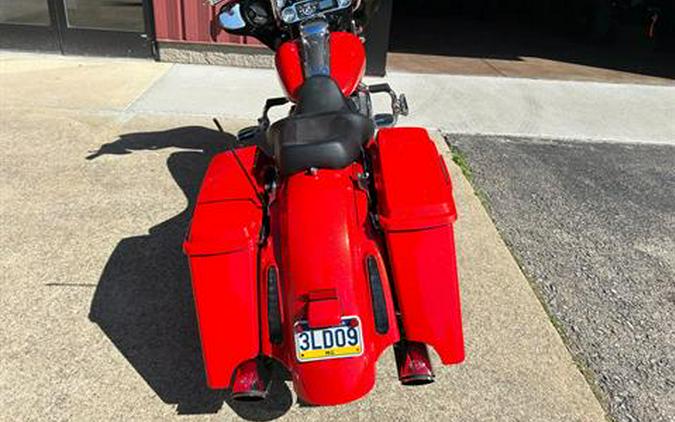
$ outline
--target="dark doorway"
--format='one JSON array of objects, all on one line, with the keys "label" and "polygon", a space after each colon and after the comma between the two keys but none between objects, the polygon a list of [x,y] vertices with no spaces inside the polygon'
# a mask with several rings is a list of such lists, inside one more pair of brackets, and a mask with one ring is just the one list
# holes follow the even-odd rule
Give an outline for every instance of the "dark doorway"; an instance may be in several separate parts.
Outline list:
[{"label": "dark doorway", "polygon": [[60,52],[64,54],[76,54],[133,57],[149,57],[153,55],[152,42],[151,0],[0,0],[0,48],[25,49],[37,51]]},{"label": "dark doorway", "polygon": [[[481,59],[485,61],[485,71],[510,76],[555,77],[567,71],[577,71],[583,76],[592,74],[595,68],[602,70],[598,75],[614,75],[633,74],[675,80],[675,38],[672,33],[675,29],[674,0],[431,0],[423,4],[403,1],[394,3],[390,48],[394,57],[389,60],[407,70],[424,70],[414,65],[415,59],[426,55],[430,71],[442,73],[461,73],[461,66],[467,65],[466,73],[473,73],[471,66],[478,66]],[[541,67],[528,76],[527,59]],[[561,64],[559,69],[555,69],[556,63]]]}]

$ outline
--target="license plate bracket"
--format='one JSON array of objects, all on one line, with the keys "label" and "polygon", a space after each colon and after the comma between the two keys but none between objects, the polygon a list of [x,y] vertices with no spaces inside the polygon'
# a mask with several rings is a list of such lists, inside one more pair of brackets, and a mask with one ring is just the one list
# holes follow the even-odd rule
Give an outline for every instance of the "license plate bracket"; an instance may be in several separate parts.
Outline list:
[{"label": "license plate bracket", "polygon": [[294,329],[294,335],[296,350],[296,357],[299,362],[308,362],[332,359],[347,358],[361,356],[363,353],[363,334],[361,322],[358,317],[353,316],[351,317],[343,317],[340,326],[315,329],[311,329],[306,321],[300,321],[295,324]]}]

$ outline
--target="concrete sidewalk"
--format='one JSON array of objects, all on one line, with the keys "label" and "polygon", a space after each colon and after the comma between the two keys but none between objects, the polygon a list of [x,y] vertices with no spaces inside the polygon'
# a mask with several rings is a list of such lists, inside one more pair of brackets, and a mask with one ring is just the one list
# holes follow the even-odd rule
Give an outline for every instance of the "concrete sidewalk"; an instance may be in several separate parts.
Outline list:
[{"label": "concrete sidewalk", "polygon": [[[385,80],[397,91],[407,94],[411,110],[410,117],[402,119],[402,124],[437,128],[447,133],[472,134],[498,134],[502,135],[600,141],[666,143],[675,144],[675,85],[656,86],[476,76],[440,75],[419,75],[392,72]],[[225,68],[189,65],[175,65],[150,89],[129,108],[136,112],[190,113],[250,119],[257,118],[261,111],[260,98],[279,96],[280,92],[276,74],[273,70]],[[375,96],[376,111],[383,112],[390,110],[388,96]],[[232,98],[236,98],[237,107],[232,107]],[[372,77],[369,82],[383,82]]]},{"label": "concrete sidewalk", "polygon": [[[168,419],[178,414],[192,414],[211,419],[268,419],[284,416],[289,420],[357,420],[602,421],[605,414],[467,181],[450,161],[449,151],[439,137],[438,144],[451,166],[460,218],[456,228],[468,355],[465,365],[438,369],[438,382],[428,387],[410,389],[399,386],[391,352],[380,361],[377,388],[365,400],[332,409],[297,406],[286,385],[278,383],[271,401],[253,405],[231,403],[225,395],[205,389],[186,262],[179,250],[202,174],[211,156],[224,146],[206,116],[212,108],[222,115],[244,117],[224,120],[226,130],[232,132],[252,122],[246,110],[260,107],[266,95],[279,95],[271,89],[270,74],[250,70],[247,84],[231,81],[220,88],[219,81],[185,79],[169,88],[182,67],[135,61],[68,58],[3,54],[0,58],[0,144],[4,150],[0,160],[0,219],[2,244],[0,290],[0,419],[15,420],[43,419],[52,420]],[[226,76],[240,71],[194,68],[190,71]],[[105,156],[87,161],[91,152],[110,142]],[[236,92],[251,87],[248,99]],[[212,91],[192,91],[201,84]],[[417,115],[422,122],[433,117]]]},{"label": "concrete sidewalk", "polygon": [[[675,144],[675,84],[661,86],[478,76],[438,75],[419,75],[393,72],[385,79],[398,92],[407,93],[412,116],[402,119],[401,125],[419,125],[438,129],[446,133],[514,136],[613,142]],[[199,65],[163,64],[138,61],[87,59],[88,66],[79,72],[92,72],[90,86],[79,84],[72,79],[81,73],[61,72],[60,80],[50,79],[50,92],[45,92],[41,83],[17,85],[17,101],[22,104],[31,103],[34,92],[40,92],[47,106],[68,107],[71,100],[88,99],[94,105],[101,103],[103,97],[107,105],[115,105],[116,91],[137,94],[124,110],[131,113],[198,115],[250,120],[259,118],[263,99],[282,95],[274,70],[233,68]],[[34,75],[37,82],[67,65],[78,66],[78,58],[0,52],[0,66],[16,69],[26,67],[27,75],[36,61],[49,62],[49,68]],[[102,97],[98,90],[97,71],[107,67],[107,73],[127,72],[119,88]],[[389,111],[387,96],[375,96],[376,112]],[[147,71],[154,72],[152,81],[145,79]],[[6,83],[12,84],[13,76],[6,75]],[[285,113],[283,109],[272,115],[279,117]],[[369,78],[370,83],[383,81],[376,78]]]}]

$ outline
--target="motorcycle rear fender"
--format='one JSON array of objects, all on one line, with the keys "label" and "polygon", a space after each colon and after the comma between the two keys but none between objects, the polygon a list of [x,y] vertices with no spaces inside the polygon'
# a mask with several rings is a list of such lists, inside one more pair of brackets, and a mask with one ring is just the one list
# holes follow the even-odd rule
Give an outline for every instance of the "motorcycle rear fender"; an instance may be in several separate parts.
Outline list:
[{"label": "motorcycle rear fender", "polygon": [[[334,405],[353,401],[367,394],[375,384],[375,365],[382,352],[399,339],[394,305],[383,259],[377,242],[368,221],[368,201],[366,192],[358,188],[357,175],[364,170],[357,164],[342,170],[320,170],[315,173],[301,173],[289,177],[280,188],[272,210],[272,237],[278,240],[269,244],[276,248],[282,294],[283,342],[277,345],[271,344],[270,353],[285,364],[292,375],[296,392],[303,401],[317,405]],[[296,356],[293,326],[299,321],[307,321],[312,328],[334,327],[344,317],[358,316],[363,330],[364,350],[360,356],[300,362]],[[372,291],[368,276],[368,260],[372,269],[376,266],[381,279],[381,290]],[[376,325],[373,298],[376,294],[379,299],[387,324]]]},{"label": "motorcycle rear fender", "polygon": [[258,356],[260,350],[257,287],[257,264],[258,248],[257,244],[262,218],[262,211],[255,188],[251,185],[256,148],[246,148],[237,152],[243,166],[249,174],[248,178],[231,151],[216,156],[210,165],[205,177],[194,213],[189,235],[184,245],[184,249],[189,258],[193,289],[208,386],[214,389],[224,389],[230,386],[233,372],[240,363]]},{"label": "motorcycle rear fender", "polygon": [[375,184],[377,193],[379,220],[384,231],[393,281],[399,307],[403,333],[407,340],[426,343],[433,346],[445,364],[460,363],[464,358],[464,348],[453,227],[456,216],[450,177],[444,162],[425,129],[410,128],[382,129],[375,143],[369,148],[373,160]]}]

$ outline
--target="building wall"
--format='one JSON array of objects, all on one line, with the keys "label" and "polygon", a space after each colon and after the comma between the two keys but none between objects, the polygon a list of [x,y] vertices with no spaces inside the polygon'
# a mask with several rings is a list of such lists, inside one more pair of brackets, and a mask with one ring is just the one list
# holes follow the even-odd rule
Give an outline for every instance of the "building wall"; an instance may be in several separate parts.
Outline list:
[{"label": "building wall", "polygon": [[212,8],[205,0],[153,0],[153,5],[156,39],[160,42],[211,44],[227,44],[261,46],[258,41],[250,37],[234,36],[220,30],[218,26],[214,25],[216,14],[221,5]]},{"label": "building wall", "polygon": [[[262,52],[268,49],[252,37],[235,36],[226,33],[215,24],[217,12],[223,4],[213,7],[209,6],[205,0],[152,0],[153,8],[156,40],[161,44],[175,43],[198,44],[203,45],[196,50],[222,45],[256,47]],[[393,0],[382,0],[378,11],[371,19],[371,23],[366,31],[366,48],[368,56],[368,74],[381,76],[385,74]],[[160,50],[160,56],[170,61],[192,61],[214,63],[219,62],[213,57],[203,57],[199,60],[195,59],[199,52],[188,52],[172,47],[178,54],[169,59],[168,50],[165,46],[163,55]],[[235,61],[250,64],[250,59],[242,59],[243,54],[236,54]],[[254,67],[271,66],[272,62],[268,60],[263,63],[254,63]]]}]

